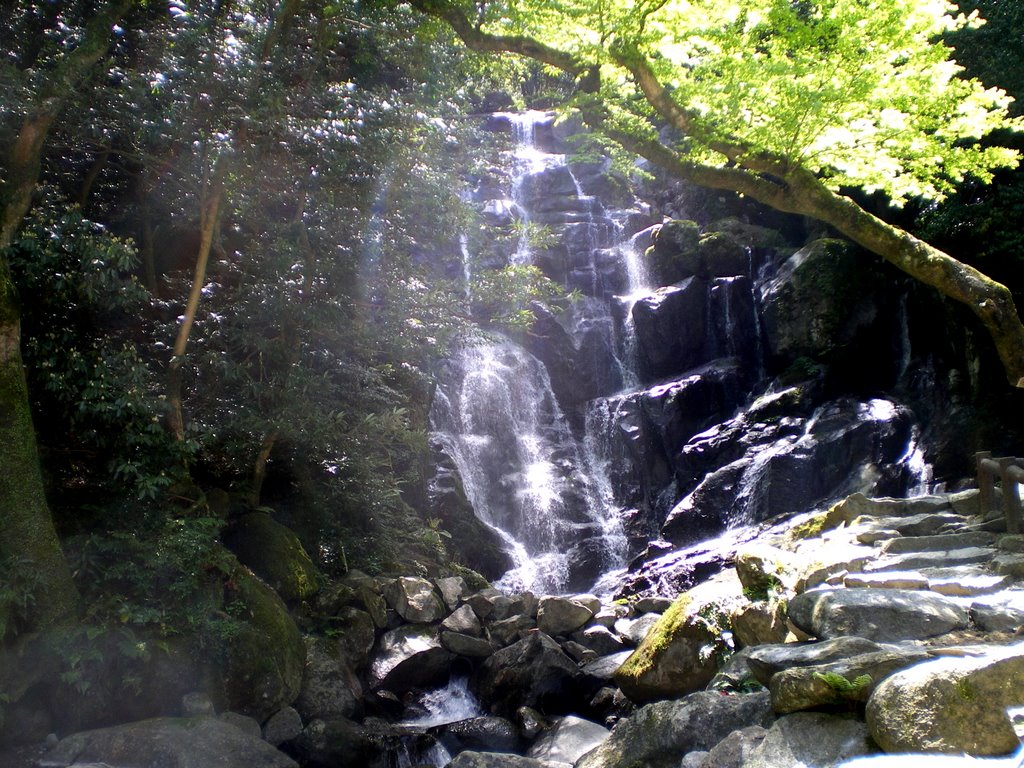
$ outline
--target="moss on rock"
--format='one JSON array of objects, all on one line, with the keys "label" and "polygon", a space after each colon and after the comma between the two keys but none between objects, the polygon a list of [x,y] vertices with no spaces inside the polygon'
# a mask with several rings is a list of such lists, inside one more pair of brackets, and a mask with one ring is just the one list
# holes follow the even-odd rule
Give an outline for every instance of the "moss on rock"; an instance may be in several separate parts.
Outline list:
[{"label": "moss on rock", "polygon": [[615,674],[615,681],[630,700],[640,702],[677,697],[704,688],[717,671],[713,651],[716,645],[717,637],[695,610],[692,598],[684,592],[651,629],[639,646]]},{"label": "moss on rock", "polygon": [[237,590],[233,600],[229,600],[229,607],[239,620],[224,640],[222,677],[223,697],[228,708],[252,716],[261,721],[282,707],[292,703],[299,694],[306,655],[306,650],[301,634],[283,602],[274,591],[242,566],[232,573],[232,581]]},{"label": "moss on rock", "polygon": [[311,598],[318,591],[320,584],[320,575],[298,538],[291,530],[275,521],[268,513],[256,511],[245,514],[233,521],[224,538],[226,544],[236,555],[241,562],[249,567],[272,587],[285,602],[292,604]]}]

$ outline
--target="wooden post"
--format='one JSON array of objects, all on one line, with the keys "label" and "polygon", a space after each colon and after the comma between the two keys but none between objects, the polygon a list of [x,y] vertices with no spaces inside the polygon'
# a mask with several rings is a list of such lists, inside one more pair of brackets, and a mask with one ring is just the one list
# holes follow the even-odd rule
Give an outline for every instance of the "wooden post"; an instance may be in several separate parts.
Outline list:
[{"label": "wooden post", "polygon": [[1002,479],[1002,494],[1007,523],[1007,529],[1009,533],[1020,533],[1022,512],[1018,483],[1024,483],[1024,469],[1022,469],[1020,460],[1008,459],[1001,475]]},{"label": "wooden post", "polygon": [[993,507],[994,493],[994,478],[987,470],[985,466],[986,461],[990,461],[992,455],[990,451],[976,452],[977,478],[978,487],[980,491],[979,504],[979,513],[983,518],[987,516]]}]

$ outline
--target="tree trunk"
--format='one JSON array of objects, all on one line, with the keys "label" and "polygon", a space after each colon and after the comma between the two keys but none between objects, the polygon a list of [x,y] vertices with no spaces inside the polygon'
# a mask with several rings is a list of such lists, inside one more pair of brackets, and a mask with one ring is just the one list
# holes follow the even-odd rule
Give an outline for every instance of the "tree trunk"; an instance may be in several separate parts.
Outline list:
[{"label": "tree trunk", "polygon": [[170,409],[168,416],[168,426],[173,436],[179,441],[184,441],[183,384],[183,370],[190,333],[196,317],[204,283],[223,196],[223,178],[225,171],[225,160],[219,159],[215,165],[212,182],[202,205],[200,216],[200,244],[197,254],[193,279],[183,318],[176,337],[168,372],[167,398]]},{"label": "tree trunk", "polygon": [[[810,216],[830,225],[866,249],[872,251],[916,279],[937,289],[940,293],[970,307],[990,334],[1011,386],[1024,388],[1024,327],[1008,289],[977,270],[872,215],[850,199],[833,192],[813,174],[792,164],[785,158],[759,152],[739,143],[711,139],[709,146],[729,158],[729,166],[711,166],[694,163],[664,144],[612,129],[603,131],[613,140],[674,175],[702,186],[738,192],[776,209]],[[415,9],[446,21],[468,47],[477,51],[514,53],[540,61],[577,76],[588,71],[586,63],[567,52],[554,49],[529,37],[492,35],[482,31],[458,5],[441,0],[409,0]],[[637,51],[624,47],[611,50],[614,61],[630,73],[648,104],[671,125],[686,135],[708,138],[692,114],[677,104],[657,78],[652,67]],[[599,106],[586,108],[587,122],[600,131],[605,120]]]},{"label": "tree trunk", "polygon": [[[20,318],[14,289],[6,263],[0,259],[0,445],[4,454],[0,466],[0,560],[19,573],[35,580],[35,588],[28,611],[30,619],[28,629],[41,629],[75,616],[78,597],[69,568],[64,558],[46,501],[20,348]],[[3,614],[8,606],[0,605],[0,620],[10,618]]]},{"label": "tree trunk", "polygon": [[[43,149],[52,124],[83,81],[108,51],[113,25],[133,6],[133,0],[112,0],[101,7],[87,25],[79,45],[60,60],[47,77],[10,148],[0,179],[0,446],[4,454],[0,467],[0,557],[36,582],[28,611],[28,629],[41,629],[69,619],[77,612],[78,596],[69,568],[65,560],[46,500],[20,346],[21,329],[18,302],[4,252],[14,242],[15,236],[30,208],[41,167]],[[8,619],[8,607],[0,605],[0,618]]]}]

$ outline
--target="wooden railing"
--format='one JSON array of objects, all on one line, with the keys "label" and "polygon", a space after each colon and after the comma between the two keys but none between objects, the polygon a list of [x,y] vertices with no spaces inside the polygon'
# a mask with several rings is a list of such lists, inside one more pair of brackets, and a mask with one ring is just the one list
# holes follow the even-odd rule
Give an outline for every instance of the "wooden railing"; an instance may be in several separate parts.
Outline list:
[{"label": "wooden railing", "polygon": [[1001,493],[1008,534],[1017,534],[1021,532],[1022,508],[1018,484],[1024,483],[1024,459],[1012,457],[993,458],[990,451],[976,453],[978,487],[980,491],[980,511],[984,516],[994,509],[995,493],[995,483],[997,479],[1001,481]]}]

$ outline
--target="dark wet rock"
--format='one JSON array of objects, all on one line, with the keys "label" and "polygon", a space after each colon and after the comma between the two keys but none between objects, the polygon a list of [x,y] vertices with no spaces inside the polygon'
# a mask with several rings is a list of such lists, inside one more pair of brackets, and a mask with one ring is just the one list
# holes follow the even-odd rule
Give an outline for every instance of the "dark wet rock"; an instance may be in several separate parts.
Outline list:
[{"label": "dark wet rock", "polygon": [[254,738],[264,738],[262,729],[258,721],[251,717],[235,712],[228,711],[218,714],[217,717],[220,721],[239,729],[244,733]]},{"label": "dark wet rock", "polygon": [[306,637],[306,662],[301,690],[295,704],[295,708],[305,721],[335,717],[353,718],[362,714],[362,687],[357,677],[338,654],[336,644],[327,638]]},{"label": "dark wet rock", "polygon": [[400,693],[416,687],[428,687],[441,681],[446,677],[451,659],[451,653],[441,644],[437,627],[411,624],[401,626],[384,634],[380,641],[370,665],[369,676],[371,687],[375,689],[383,688]]},{"label": "dark wet rock", "polygon": [[[298,712],[292,707],[284,707],[267,720],[262,729],[262,738],[270,744],[276,747],[291,741],[300,735],[303,729],[302,719]],[[259,735],[259,727],[257,723],[257,735]]]},{"label": "dark wet rock", "polygon": [[49,768],[60,768],[88,763],[104,764],[110,768],[131,768],[135,766],[159,766],[163,768],[207,768],[214,765],[226,768],[296,768],[297,763],[267,743],[213,716],[201,716],[190,718],[159,718],[74,734],[63,739],[41,759],[40,765]]},{"label": "dark wet rock", "polygon": [[376,637],[376,625],[370,613],[354,607],[346,607],[339,610],[336,615],[329,620],[329,626],[334,630],[337,637],[336,648],[341,660],[353,670],[361,670],[367,665]]},{"label": "dark wet rock", "polygon": [[[872,333],[875,326],[883,323],[894,302],[885,299],[881,290],[888,283],[877,278],[864,256],[846,242],[837,240],[818,240],[798,251],[780,267],[775,277],[761,288],[762,321],[769,352],[778,367],[782,368],[802,358],[831,361],[860,349],[866,352],[876,340]],[[884,366],[876,366],[875,380],[888,381],[895,371],[885,371]]]},{"label": "dark wet rock", "polygon": [[696,263],[697,250],[700,239],[700,230],[696,222],[685,220],[670,220],[655,229],[652,237],[653,243],[645,255],[655,276],[661,285],[668,285],[699,273]]},{"label": "dark wet rock", "polygon": [[698,278],[689,278],[676,284],[659,289],[636,303],[631,311],[635,326],[642,376],[648,381],[667,377],[696,367],[705,361],[701,359],[705,344],[708,291],[706,282]]},{"label": "dark wet rock", "polygon": [[698,692],[678,700],[658,702],[641,707],[635,713],[619,722],[609,739],[575,763],[577,768],[624,768],[641,764],[648,768],[675,768],[682,754],[697,750],[709,750],[735,730],[755,725],[766,727],[773,721],[768,692],[727,697],[713,692]]},{"label": "dark wet rock", "polygon": [[429,732],[437,738],[451,754],[463,751],[507,752],[513,753],[522,751],[524,745],[516,725],[511,721],[502,717],[482,716],[431,728]]},{"label": "dark wet rock", "polygon": [[512,559],[503,547],[500,537],[477,517],[466,495],[465,490],[454,461],[442,440],[435,439],[430,442],[435,473],[428,483],[429,515],[443,522],[445,530],[458,533],[445,544],[454,558],[488,579],[496,579],[512,567]]},{"label": "dark wet rock", "polygon": [[445,768],[545,768],[544,764],[537,760],[531,758],[510,754],[478,752],[467,751],[459,753]]},{"label": "dark wet rock", "polygon": [[578,672],[576,663],[563,653],[558,644],[543,632],[536,632],[512,645],[495,653],[483,663],[476,676],[476,687],[482,700],[488,702],[493,714],[512,716],[520,706],[544,707],[546,711],[556,712],[568,706]]},{"label": "dark wet rock", "polygon": [[788,609],[790,620],[803,631],[813,636],[825,639],[854,635],[872,640],[887,641],[929,638],[967,627],[968,612],[954,600],[937,594],[908,590],[868,589],[840,589],[836,590],[816,590],[803,593],[790,601]]},{"label": "dark wet rock", "polygon": [[819,408],[812,418],[792,417],[766,423],[763,429],[755,428],[748,415],[700,434],[682,448],[682,468],[688,464],[696,471],[706,463],[720,467],[707,474],[690,493],[669,512],[660,535],[678,546],[721,531],[729,520],[762,521],[774,516],[808,509],[832,496],[864,486],[866,476],[873,475],[878,483],[899,478],[910,427],[910,412],[889,400],[877,399],[863,402],[842,398]]},{"label": "dark wet rock", "polygon": [[242,569],[238,569],[232,578],[238,587],[238,598],[245,607],[245,618],[238,630],[227,641],[224,655],[223,696],[228,708],[261,720],[294,701],[300,690],[306,657],[306,648],[301,634],[283,602],[274,591]]},{"label": "dark wet rock", "polygon": [[341,766],[378,766],[380,754],[378,747],[367,728],[357,723],[341,718],[333,718],[327,721],[316,720],[308,724],[302,732],[292,743],[293,750],[304,766],[312,768],[337,768]]}]

